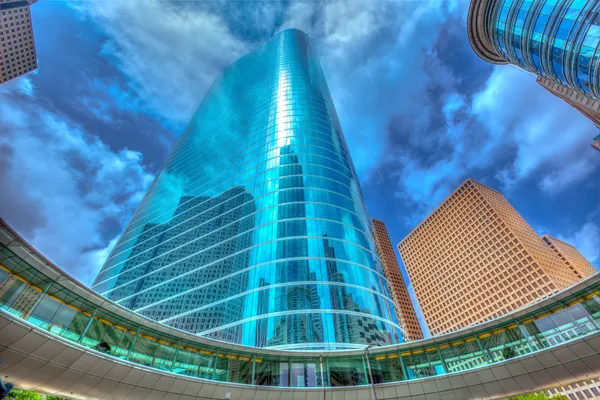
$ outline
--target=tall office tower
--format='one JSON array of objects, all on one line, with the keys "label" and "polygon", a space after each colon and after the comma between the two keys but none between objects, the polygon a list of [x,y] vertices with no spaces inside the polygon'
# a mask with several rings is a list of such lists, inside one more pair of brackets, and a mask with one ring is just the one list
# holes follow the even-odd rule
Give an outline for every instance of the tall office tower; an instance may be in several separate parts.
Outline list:
[{"label": "tall office tower", "polygon": [[541,236],[544,241],[552,250],[567,266],[579,281],[597,273],[597,271],[593,265],[574,247],[568,243],[546,234]]},{"label": "tall office tower", "polygon": [[374,229],[373,233],[376,246],[383,267],[395,308],[399,324],[402,328],[405,341],[419,340],[423,338],[423,334],[421,329],[411,300],[404,280],[397,261],[396,256],[385,225],[383,221],[376,219],[372,219]]},{"label": "tall office tower", "polygon": [[0,0],[0,83],[3,83],[34,70],[38,67],[31,19],[29,7],[38,0]]},{"label": "tall office tower", "polygon": [[399,243],[398,247],[431,334],[436,335],[449,332],[494,318],[507,313],[566,288],[579,280],[500,193],[471,179],[467,180]]},{"label": "tall office tower", "polygon": [[[600,3],[596,1],[574,0],[534,0],[528,1],[506,0],[471,0],[467,22],[468,37],[472,47],[478,56],[491,63],[498,64],[512,63],[543,78],[540,84],[582,112],[596,124],[600,102],[600,50],[598,46],[600,38],[600,21],[597,16],[600,10]],[[575,93],[585,96],[585,100]]]},{"label": "tall office tower", "polygon": [[362,348],[366,343],[391,344],[402,339],[379,257],[371,233],[371,222],[321,66],[308,36],[298,30],[286,30],[226,68],[214,82],[95,280],[92,288],[114,301],[161,322],[205,336],[252,346],[294,349],[327,349]]}]

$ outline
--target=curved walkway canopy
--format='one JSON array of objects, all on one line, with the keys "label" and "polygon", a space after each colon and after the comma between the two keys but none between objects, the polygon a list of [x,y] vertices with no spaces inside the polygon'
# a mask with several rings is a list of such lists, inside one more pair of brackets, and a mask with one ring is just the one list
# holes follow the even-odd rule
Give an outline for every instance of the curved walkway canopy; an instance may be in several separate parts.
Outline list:
[{"label": "curved walkway canopy", "polygon": [[[174,399],[368,399],[372,397],[368,369],[370,365],[378,399],[407,398],[435,399],[502,398],[510,395],[541,390],[600,376],[600,276],[596,275],[560,293],[503,317],[453,333],[419,341],[370,349],[367,360],[364,351],[308,352],[260,349],[219,342],[174,329],[141,316],[98,295],[54,265],[16,234],[4,221],[0,220],[0,356],[5,361],[0,366],[0,374],[17,386],[66,397],[121,399],[163,398]],[[110,351],[103,350],[99,343],[107,343]]]}]

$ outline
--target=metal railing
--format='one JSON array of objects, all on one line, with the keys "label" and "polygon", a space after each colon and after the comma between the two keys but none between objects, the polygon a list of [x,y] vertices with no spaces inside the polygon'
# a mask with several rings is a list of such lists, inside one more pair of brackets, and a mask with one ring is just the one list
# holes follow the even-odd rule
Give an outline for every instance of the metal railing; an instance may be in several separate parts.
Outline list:
[{"label": "metal railing", "polygon": [[367,385],[371,383],[391,383],[463,371],[502,361],[559,345],[600,330],[600,278],[598,274],[567,290],[513,313],[471,328],[433,338],[397,345],[371,348],[367,351],[298,352],[247,347],[211,340],[165,326],[126,309],[100,296],[72,278],[48,261],[4,224],[0,224],[0,308],[38,327],[75,343],[131,362],[182,375],[239,384],[290,387],[329,387]]}]

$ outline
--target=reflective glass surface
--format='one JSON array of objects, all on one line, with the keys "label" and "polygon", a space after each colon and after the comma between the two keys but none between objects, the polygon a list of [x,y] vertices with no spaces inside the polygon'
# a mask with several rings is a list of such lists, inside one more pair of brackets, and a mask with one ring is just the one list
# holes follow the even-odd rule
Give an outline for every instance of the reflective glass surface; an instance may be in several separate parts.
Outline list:
[{"label": "reflective glass surface", "polygon": [[363,347],[367,342],[382,345],[403,341],[371,234],[371,224],[351,159],[319,61],[308,36],[297,30],[286,30],[224,70],[216,79],[94,282],[93,289],[112,300],[150,318],[207,337],[253,346],[295,349],[338,349]]},{"label": "reflective glass surface", "polygon": [[26,261],[36,257],[19,257],[10,249],[0,244],[0,309],[67,340],[96,350],[103,341],[111,348],[102,355],[126,360],[141,365],[192,377],[249,385],[288,387],[331,387],[365,385],[370,383],[368,368],[370,364],[374,383],[390,383],[455,373],[494,364],[542,350],[567,344],[589,335],[597,335],[600,330],[600,277],[594,276],[565,295],[559,294],[547,300],[543,306],[535,304],[494,321],[436,338],[370,349],[368,353],[362,351],[320,351],[306,352],[269,350],[231,345],[159,326],[144,318],[135,315],[135,322],[131,312],[117,307],[83,289],[59,271],[51,271],[52,280]]},{"label": "reflective glass surface", "polygon": [[566,86],[574,88],[580,92],[600,99],[599,71],[600,55],[598,48],[600,37],[600,2],[592,0],[501,0],[491,2],[487,12],[488,26],[488,33],[496,49],[506,60],[538,75],[550,77]]}]

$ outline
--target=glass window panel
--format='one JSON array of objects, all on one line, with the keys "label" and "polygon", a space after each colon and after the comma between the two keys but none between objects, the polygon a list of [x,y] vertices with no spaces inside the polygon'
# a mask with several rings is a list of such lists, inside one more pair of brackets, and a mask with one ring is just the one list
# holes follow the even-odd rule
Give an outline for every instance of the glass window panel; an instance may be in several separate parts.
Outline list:
[{"label": "glass window panel", "polygon": [[35,303],[41,295],[41,290],[37,288],[32,287],[16,277],[16,276],[8,273],[4,280],[0,284],[0,304],[2,308],[20,317],[25,317]]},{"label": "glass window panel", "polygon": [[166,336],[157,332],[142,329],[135,340],[135,344],[129,358],[129,360],[145,365],[164,370],[171,371],[178,346],[177,339],[173,337]]},{"label": "glass window panel", "polygon": [[592,316],[582,303],[577,303],[566,308],[566,310],[577,325],[579,330],[580,334],[586,334],[590,332],[598,330],[598,325],[594,320]]},{"label": "glass window panel", "polygon": [[82,345],[104,352],[105,346],[98,345],[106,343],[111,348],[106,353],[119,358],[126,358],[133,344],[136,333],[138,327],[112,314],[107,313],[103,310],[99,310],[91,324],[85,336],[81,341]]},{"label": "glass window panel", "polygon": [[581,304],[596,322],[596,323],[600,323],[600,296],[594,296],[592,297],[584,300]]},{"label": "glass window panel", "polygon": [[363,385],[368,384],[366,366],[363,357],[357,357],[356,356],[342,359],[336,358],[327,358],[327,368],[329,372],[330,386],[334,387],[337,386],[346,386]]},{"label": "glass window panel", "polygon": [[384,383],[400,381],[404,380],[404,376],[399,355],[398,353],[394,352],[390,353],[386,352],[381,354],[370,354],[369,357],[374,383]]},{"label": "glass window panel", "polygon": [[491,333],[480,336],[480,341],[494,362],[506,360],[531,352],[531,347],[526,337],[519,328],[517,324],[512,324],[512,325],[493,330]]},{"label": "glass window panel", "polygon": [[479,346],[474,338],[468,338],[439,345],[439,349],[449,373],[463,371],[467,369],[474,368],[487,363],[486,357],[479,347]]},{"label": "glass window panel", "polygon": [[174,373],[182,374],[182,375],[199,377],[205,379],[211,379],[213,373],[215,353],[214,351],[200,348],[195,344],[190,342],[183,342],[180,346],[177,352],[177,357],[172,369]]},{"label": "glass window panel", "polygon": [[284,387],[289,386],[289,367],[288,360],[274,357],[264,357],[260,356],[256,358],[255,380],[255,384],[265,386],[282,386]]},{"label": "glass window panel", "polygon": [[217,368],[224,368],[225,360],[226,360],[228,372],[226,380],[229,382],[245,384],[251,384],[252,380],[253,358],[247,355],[229,354],[223,354],[219,353],[219,362],[217,364]]},{"label": "glass window panel", "polygon": [[401,353],[403,365],[405,366],[409,379],[415,379],[444,374],[442,363],[435,347],[427,347],[429,348],[412,351],[405,353]]}]

